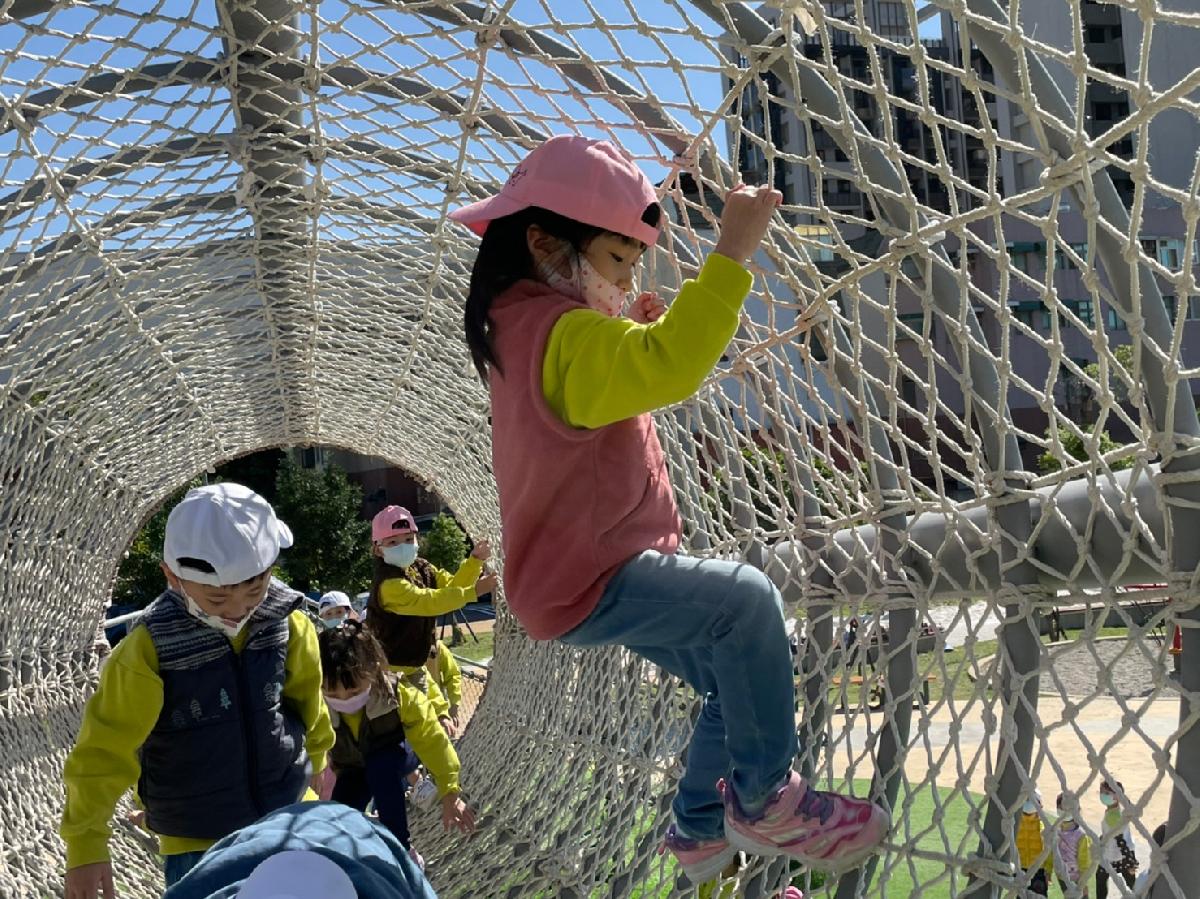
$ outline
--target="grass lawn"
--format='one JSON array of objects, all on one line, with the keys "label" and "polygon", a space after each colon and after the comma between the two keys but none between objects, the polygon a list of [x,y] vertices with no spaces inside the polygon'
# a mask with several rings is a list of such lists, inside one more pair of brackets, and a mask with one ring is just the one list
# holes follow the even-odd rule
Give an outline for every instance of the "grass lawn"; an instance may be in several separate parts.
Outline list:
[{"label": "grass lawn", "polygon": [[477,632],[479,638],[477,642],[464,628],[464,641],[458,645],[450,647],[453,654],[477,661],[481,661],[490,658],[494,651],[494,635],[492,631],[482,632]]}]

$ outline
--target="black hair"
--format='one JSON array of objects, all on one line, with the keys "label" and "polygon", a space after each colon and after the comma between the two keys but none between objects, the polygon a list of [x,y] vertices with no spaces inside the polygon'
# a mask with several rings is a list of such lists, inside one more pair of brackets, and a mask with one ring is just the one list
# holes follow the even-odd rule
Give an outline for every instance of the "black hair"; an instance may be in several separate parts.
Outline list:
[{"label": "black hair", "polygon": [[[489,314],[493,301],[516,282],[534,276],[534,261],[528,247],[528,228],[535,225],[548,234],[564,241],[577,253],[583,251],[592,239],[609,231],[577,221],[540,207],[528,207],[515,213],[491,221],[481,241],[472,271],[464,316],[465,335],[475,367],[484,383],[488,382],[488,366],[500,369],[493,342],[495,326]],[[659,204],[653,203],[646,208],[641,219],[646,225],[657,228],[663,212]]]},{"label": "black hair", "polygon": [[365,682],[369,682],[372,688],[387,692],[386,674],[387,662],[383,649],[374,635],[359,622],[351,619],[338,628],[322,631],[318,638],[323,685],[351,689]]}]

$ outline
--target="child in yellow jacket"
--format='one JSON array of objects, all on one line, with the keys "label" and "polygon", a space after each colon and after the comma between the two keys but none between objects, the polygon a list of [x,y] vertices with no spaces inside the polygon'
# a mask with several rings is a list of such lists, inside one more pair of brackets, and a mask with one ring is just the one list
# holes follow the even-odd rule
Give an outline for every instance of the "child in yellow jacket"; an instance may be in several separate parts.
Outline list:
[{"label": "child in yellow jacket", "polygon": [[403,777],[410,765],[410,748],[437,780],[444,826],[470,833],[474,827],[474,814],[459,796],[459,760],[427,697],[390,671],[380,643],[360,622],[349,621],[340,628],[324,632],[319,638],[324,693],[336,738],[329,760],[337,776],[331,799],[363,810],[373,798],[380,819],[410,851],[415,861],[424,865],[411,846],[405,803]]},{"label": "child in yellow jacket", "polygon": [[441,640],[436,640],[425,666],[434,683],[444,696],[448,705],[447,713],[455,728],[461,728],[459,712],[462,700],[462,678],[461,669],[450,650]]},{"label": "child in yellow jacket", "polygon": [[382,646],[391,670],[402,674],[411,682],[428,693],[447,732],[453,736],[457,733],[449,714],[449,705],[427,674],[424,667],[435,640],[436,617],[460,609],[469,602],[494,590],[499,582],[495,575],[483,573],[483,564],[491,557],[487,541],[479,541],[455,574],[451,575],[418,556],[418,530],[410,513],[400,506],[388,506],[376,515],[372,523],[372,551],[375,558],[375,572],[368,602],[366,623]]},{"label": "child in yellow jacket", "polygon": [[77,741],[63,768],[66,799],[60,832],[67,846],[67,899],[88,899],[113,892],[109,847],[112,814],[122,794],[136,785],[147,827],[159,837],[168,886],[180,879],[219,838],[305,796],[311,777],[322,770],[334,737],[320,690],[320,670],[315,629],[299,607],[303,596],[270,576],[280,550],[291,545],[293,536],[264,499],[241,485],[226,483],[193,489],[171,512],[165,531],[163,570],[169,585],[105,662],[97,689],[86,705]]},{"label": "child in yellow jacket", "polygon": [[1036,895],[1047,896],[1050,876],[1053,872],[1053,856],[1043,837],[1042,808],[1040,795],[1035,791],[1034,796],[1025,801],[1017,824],[1016,841],[1019,861],[1023,870],[1031,875],[1030,891]]}]

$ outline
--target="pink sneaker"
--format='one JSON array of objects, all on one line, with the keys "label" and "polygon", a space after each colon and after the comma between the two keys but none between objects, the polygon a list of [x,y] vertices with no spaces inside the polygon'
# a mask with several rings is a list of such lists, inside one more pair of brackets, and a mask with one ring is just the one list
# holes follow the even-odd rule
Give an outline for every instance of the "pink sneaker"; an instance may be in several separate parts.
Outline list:
[{"label": "pink sneaker", "polygon": [[717,786],[724,798],[726,834],[731,846],[749,853],[767,856],[785,855],[815,869],[836,872],[854,867],[874,852],[890,830],[890,818],[883,809],[868,801],[810,788],[798,773],[793,771],[786,785],[777,792],[758,815],[750,817],[743,811],[733,790],[722,780]]},{"label": "pink sneaker", "polygon": [[693,839],[678,833],[673,823],[669,828],[659,853],[669,850],[675,856],[689,879],[697,885],[717,878],[734,859],[738,851],[724,838],[701,840]]}]

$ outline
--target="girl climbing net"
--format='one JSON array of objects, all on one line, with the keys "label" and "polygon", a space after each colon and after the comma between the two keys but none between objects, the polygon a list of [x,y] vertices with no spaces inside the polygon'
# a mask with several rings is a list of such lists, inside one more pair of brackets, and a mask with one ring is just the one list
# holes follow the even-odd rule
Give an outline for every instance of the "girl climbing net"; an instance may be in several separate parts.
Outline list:
[{"label": "girl climbing net", "polygon": [[530,152],[497,195],[450,214],[482,237],[465,306],[465,333],[476,366],[491,393],[494,472],[499,493],[509,606],[533,639],[556,639],[575,646],[623,645],[685,680],[705,698],[673,807],[675,818],[665,842],[693,882],[705,882],[720,873],[740,849],[763,855],[787,855],[814,867],[837,871],[855,865],[876,849],[890,827],[886,811],[864,800],[816,790],[791,768],[797,751],[792,665],[779,593],[762,572],[744,563],[679,555],[681,524],[651,412],[686,400],[712,371],[733,336],[753,279],[743,265],[759,246],[781,197],[774,190],[740,186],[727,196],[718,243],[695,279],[686,283],[668,310],[650,293],[633,300],[636,321],[622,316],[640,257],[657,242],[662,214],[653,186],[627,155],[607,142],[559,135]]}]

